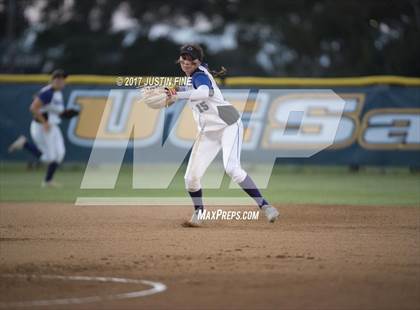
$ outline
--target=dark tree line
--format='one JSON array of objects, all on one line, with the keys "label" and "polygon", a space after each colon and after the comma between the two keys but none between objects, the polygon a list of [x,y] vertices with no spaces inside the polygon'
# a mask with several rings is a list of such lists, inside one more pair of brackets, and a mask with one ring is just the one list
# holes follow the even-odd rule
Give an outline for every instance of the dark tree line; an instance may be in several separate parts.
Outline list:
[{"label": "dark tree line", "polygon": [[[0,67],[2,72],[37,72],[48,71],[55,67],[62,67],[72,73],[134,75],[174,75],[177,71],[175,64],[179,43],[188,38],[201,42],[207,52],[207,62],[216,67],[223,65],[228,67],[230,75],[285,76],[351,76],[381,74],[394,74],[420,77],[420,0],[360,0],[344,1],[322,0],[285,0],[281,1],[265,0],[256,1],[236,0],[227,1],[215,0],[147,1],[129,0],[125,1],[107,0],[51,0],[38,10],[39,21],[31,24],[27,18],[28,8],[39,6],[39,0],[0,0]],[[113,28],[116,18],[118,22],[129,25],[120,30]],[[117,11],[121,17],[114,18]]]}]

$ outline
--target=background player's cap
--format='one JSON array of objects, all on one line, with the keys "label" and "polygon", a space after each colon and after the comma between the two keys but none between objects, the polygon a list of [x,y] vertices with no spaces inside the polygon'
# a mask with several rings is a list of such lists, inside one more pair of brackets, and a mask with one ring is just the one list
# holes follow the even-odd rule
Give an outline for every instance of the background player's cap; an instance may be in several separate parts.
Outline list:
[{"label": "background player's cap", "polygon": [[187,44],[187,45],[182,46],[180,50],[180,55],[187,55],[191,56],[193,60],[198,59],[201,63],[203,60],[204,54],[202,49],[200,46],[191,44]]},{"label": "background player's cap", "polygon": [[57,78],[65,78],[69,75],[63,70],[61,69],[57,69],[52,72],[52,79]]}]

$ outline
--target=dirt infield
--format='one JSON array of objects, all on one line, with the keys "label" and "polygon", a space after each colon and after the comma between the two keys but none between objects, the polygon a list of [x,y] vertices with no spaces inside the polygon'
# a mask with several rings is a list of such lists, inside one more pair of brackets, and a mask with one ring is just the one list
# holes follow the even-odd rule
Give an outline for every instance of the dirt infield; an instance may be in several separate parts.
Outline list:
[{"label": "dirt infield", "polygon": [[[47,307],[57,309],[304,309],[420,309],[420,208],[402,207],[317,206],[278,206],[281,213],[281,220],[273,224],[266,223],[261,212],[259,221],[229,221],[207,222],[203,228],[182,228],[181,223],[190,216],[191,207],[152,207],[118,206],[77,207],[71,204],[19,203],[1,203],[0,211],[0,303],[63,298],[81,298],[89,296],[101,296],[150,289],[145,285],[122,283],[73,281],[27,277],[20,278],[16,275],[49,275],[111,277],[119,277],[160,282],[167,286],[167,290],[147,297]],[[224,208],[224,210],[244,210],[249,208]]]}]

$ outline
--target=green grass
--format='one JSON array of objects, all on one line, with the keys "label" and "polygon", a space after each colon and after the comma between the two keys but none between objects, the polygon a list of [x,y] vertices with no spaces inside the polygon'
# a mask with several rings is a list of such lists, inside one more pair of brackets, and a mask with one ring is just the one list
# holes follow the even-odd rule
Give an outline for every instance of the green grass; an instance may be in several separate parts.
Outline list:
[{"label": "green grass", "polygon": [[[407,169],[366,169],[357,173],[349,173],[345,167],[323,167],[279,166],[274,169],[268,188],[263,191],[267,198],[274,203],[308,204],[379,205],[401,205],[420,206],[420,174],[410,174]],[[0,201],[40,201],[73,202],[79,197],[154,197],[168,196],[185,197],[183,186],[182,170],[174,179],[169,189],[165,190],[146,190],[132,189],[132,175],[131,166],[124,166],[120,173],[116,188],[112,190],[81,190],[80,185],[84,171],[84,166],[66,164],[57,174],[56,180],[65,186],[60,189],[42,189],[40,185],[44,174],[44,168],[28,171],[23,163],[8,164],[2,163],[0,167]],[[223,183],[224,187],[219,190],[205,190],[205,195],[221,197],[228,196],[242,197],[246,195],[240,190],[234,189],[227,189],[228,180],[225,176]]]}]

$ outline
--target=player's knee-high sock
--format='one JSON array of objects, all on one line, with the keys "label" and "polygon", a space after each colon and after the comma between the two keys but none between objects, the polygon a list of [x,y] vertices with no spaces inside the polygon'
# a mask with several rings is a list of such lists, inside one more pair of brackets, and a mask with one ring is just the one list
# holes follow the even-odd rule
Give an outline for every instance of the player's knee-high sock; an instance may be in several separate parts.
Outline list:
[{"label": "player's knee-high sock", "polygon": [[194,192],[188,191],[188,192],[191,197],[192,198],[195,210],[203,210],[204,208],[202,200],[202,191],[201,189],[199,190]]},{"label": "player's knee-high sock", "polygon": [[246,193],[254,199],[260,208],[265,205],[268,205],[268,203],[262,196],[259,190],[253,180],[247,175],[245,179],[240,183],[239,184]]},{"label": "player's knee-high sock", "polygon": [[26,141],[23,146],[25,150],[29,151],[32,154],[37,158],[39,159],[41,157],[42,153],[36,146],[36,145],[30,142]]},{"label": "player's knee-high sock", "polygon": [[48,166],[47,168],[47,172],[45,177],[45,181],[47,182],[51,181],[58,166],[58,163],[56,162],[51,162]]}]

